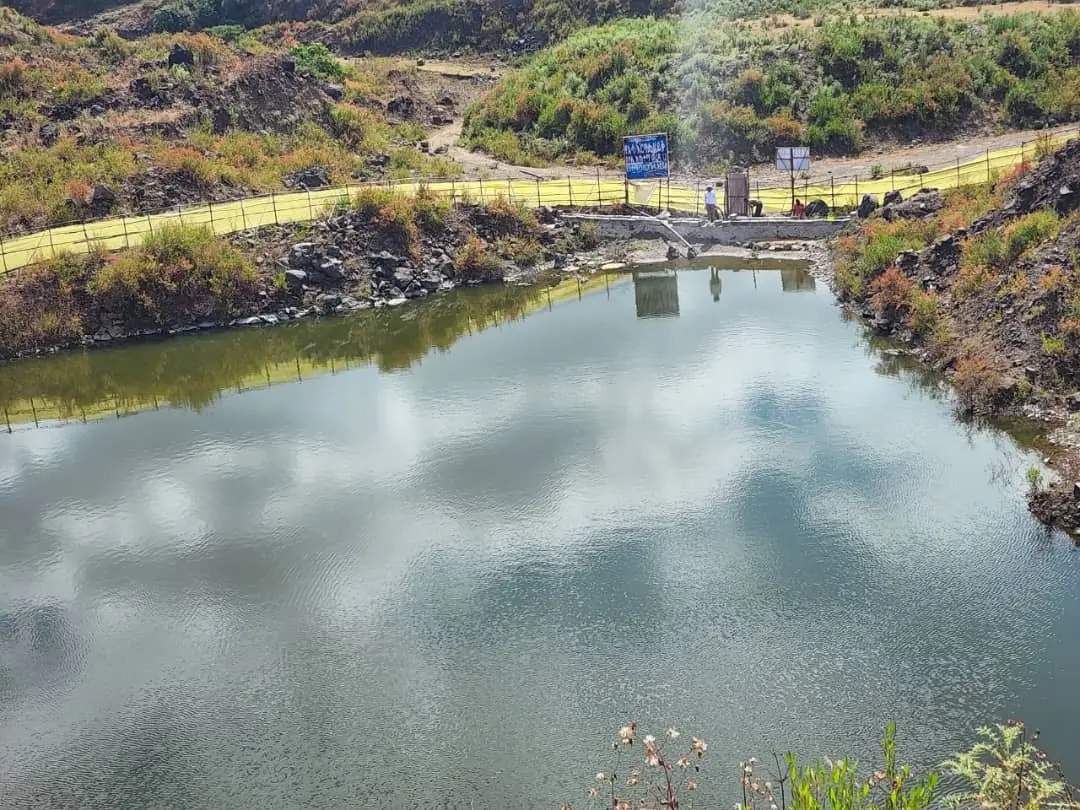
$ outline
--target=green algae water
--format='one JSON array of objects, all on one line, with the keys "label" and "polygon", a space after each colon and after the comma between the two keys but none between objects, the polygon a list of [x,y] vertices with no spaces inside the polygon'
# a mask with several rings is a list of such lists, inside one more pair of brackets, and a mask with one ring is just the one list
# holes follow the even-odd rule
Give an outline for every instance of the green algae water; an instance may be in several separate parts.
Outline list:
[{"label": "green algae water", "polygon": [[1014,716],[1042,728],[1045,748],[1080,774],[1076,674],[1080,660],[1080,560],[1068,540],[1042,530],[1024,510],[1024,473],[1031,459],[1003,434],[958,425],[946,394],[876,352],[802,267],[752,270],[646,269],[547,292],[530,289],[469,290],[402,308],[264,330],[219,333],[0,366],[0,523],[0,808],[550,808],[568,800],[578,806],[618,727],[633,718],[647,730],[674,726],[709,741],[701,798],[711,808],[737,801],[736,760],[780,751],[869,758],[886,720],[897,721],[900,754],[917,765],[931,765],[973,740],[975,726]]}]

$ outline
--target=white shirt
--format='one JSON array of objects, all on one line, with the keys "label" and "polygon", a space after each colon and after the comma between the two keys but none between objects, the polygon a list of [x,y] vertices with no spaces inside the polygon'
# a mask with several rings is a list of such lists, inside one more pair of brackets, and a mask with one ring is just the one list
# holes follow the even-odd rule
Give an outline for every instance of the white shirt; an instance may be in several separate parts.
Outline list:
[{"label": "white shirt", "polygon": [[705,192],[705,205],[716,205],[717,203],[716,194],[714,190],[710,190]]}]

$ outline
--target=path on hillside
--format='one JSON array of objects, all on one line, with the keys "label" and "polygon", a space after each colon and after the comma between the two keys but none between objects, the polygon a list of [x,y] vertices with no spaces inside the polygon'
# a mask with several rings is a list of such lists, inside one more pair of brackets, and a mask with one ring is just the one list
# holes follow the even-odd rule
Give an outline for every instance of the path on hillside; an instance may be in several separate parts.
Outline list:
[{"label": "path on hillside", "polygon": [[[881,17],[909,17],[926,16],[950,20],[974,20],[983,15],[998,16],[1022,13],[1049,13],[1071,6],[1071,0],[1049,2],[1045,0],[1020,0],[1016,2],[988,3],[932,9],[921,11],[900,6],[877,7],[871,6],[851,9],[849,14],[857,14],[866,19]],[[765,31],[789,28],[807,28],[815,26],[815,17],[799,18],[789,14],[776,14],[748,21]],[[833,14],[832,19],[845,19],[847,14]]]},{"label": "path on hillside", "polygon": [[[970,161],[985,153],[1035,142],[1039,137],[1064,135],[1070,132],[1080,134],[1080,125],[1071,124],[1051,129],[1023,130],[993,135],[967,137],[953,141],[937,143],[921,143],[903,147],[897,146],[867,151],[854,157],[813,159],[811,180],[827,180],[830,174],[838,180],[856,176],[869,178],[875,166],[879,166],[887,176],[893,169],[904,169],[910,166],[924,166],[932,169]],[[433,131],[429,137],[431,147],[446,146],[448,155],[463,166],[466,176],[530,179],[550,179],[562,177],[592,178],[597,176],[598,168],[560,165],[540,168],[512,164],[498,160],[485,153],[470,151],[456,144],[462,132],[462,122],[458,120],[452,124]],[[763,187],[782,186],[789,181],[788,175],[777,171],[770,164],[751,167],[751,184],[760,183]],[[622,168],[599,167],[600,176],[606,179],[620,179],[623,175]],[[700,175],[702,181],[718,178]]]}]

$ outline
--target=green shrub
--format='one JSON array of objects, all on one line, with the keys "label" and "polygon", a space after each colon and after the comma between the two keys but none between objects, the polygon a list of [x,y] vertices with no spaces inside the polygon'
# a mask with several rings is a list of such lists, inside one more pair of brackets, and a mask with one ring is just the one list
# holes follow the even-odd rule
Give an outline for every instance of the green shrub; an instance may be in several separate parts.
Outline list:
[{"label": "green shrub", "polygon": [[314,43],[305,45],[297,45],[290,50],[290,54],[295,61],[297,66],[307,70],[324,81],[341,82],[345,80],[347,72],[343,63],[322,43]]},{"label": "green shrub", "polygon": [[909,327],[916,336],[924,339],[933,336],[936,332],[941,321],[941,315],[940,300],[934,291],[917,291],[912,295],[910,304]]},{"label": "green shrub", "polygon": [[997,230],[991,230],[970,239],[963,245],[962,262],[962,267],[980,267],[1000,270],[1005,268],[1008,262],[1008,247],[1005,237]]},{"label": "green shrub", "polygon": [[477,235],[470,235],[464,246],[457,253],[454,260],[455,275],[462,280],[474,280],[487,282],[501,280],[504,274],[502,261],[496,256],[489,252],[484,242]]},{"label": "green shrub", "polygon": [[1060,218],[1055,211],[1049,209],[1031,213],[1007,226],[1004,233],[1006,244],[1006,261],[1011,262],[1022,256],[1027,251],[1036,247],[1057,236],[1061,226]]},{"label": "green shrub", "polygon": [[1066,351],[1065,340],[1060,336],[1048,335],[1044,333],[1041,336],[1041,345],[1044,353],[1053,357],[1060,357],[1064,355]]},{"label": "green shrub", "polygon": [[173,322],[179,318],[190,319],[220,315],[232,316],[239,313],[254,300],[258,286],[258,273],[238,249],[216,236],[207,228],[190,228],[182,226],[165,226],[147,235],[139,248],[108,259],[88,282],[87,288],[101,309],[123,313],[126,319],[163,324]]}]

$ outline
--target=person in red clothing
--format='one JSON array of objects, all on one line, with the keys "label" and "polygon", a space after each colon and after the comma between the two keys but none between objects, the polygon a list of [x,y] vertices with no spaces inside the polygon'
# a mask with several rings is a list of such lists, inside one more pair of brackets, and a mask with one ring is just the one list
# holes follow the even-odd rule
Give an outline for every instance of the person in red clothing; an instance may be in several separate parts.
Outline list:
[{"label": "person in red clothing", "polygon": [[805,205],[797,198],[795,198],[792,210],[792,216],[796,218],[805,218]]}]

